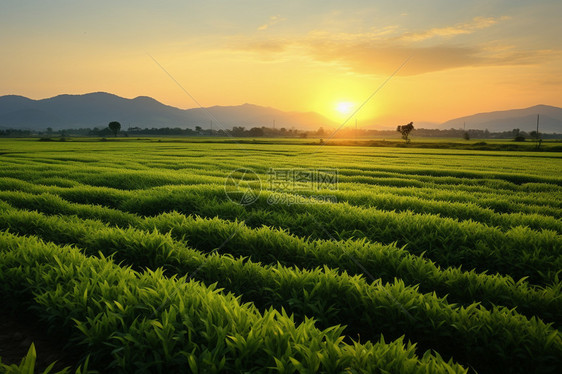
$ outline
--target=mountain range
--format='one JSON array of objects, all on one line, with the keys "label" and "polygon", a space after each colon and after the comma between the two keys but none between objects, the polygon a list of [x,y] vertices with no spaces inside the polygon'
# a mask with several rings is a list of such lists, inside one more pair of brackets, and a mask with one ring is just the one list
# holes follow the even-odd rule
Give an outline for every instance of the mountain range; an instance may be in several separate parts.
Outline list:
[{"label": "mountain range", "polygon": [[474,129],[494,131],[496,132],[507,131],[517,128],[523,131],[531,131],[536,130],[537,120],[537,116],[539,116],[539,131],[547,133],[562,133],[562,108],[545,105],[537,105],[528,108],[489,112],[462,117],[450,120],[440,125],[439,129],[459,128]]},{"label": "mountain range", "polygon": [[[271,126],[309,130],[315,130],[321,127],[335,127],[339,124],[315,112],[288,112],[269,107],[246,104],[235,106],[216,106],[205,108],[181,109],[163,104],[152,98],[144,96],[128,99],[104,92],[98,92],[81,95],[61,95],[46,99],[34,100],[21,96],[12,95],[0,96],[0,128],[14,128],[34,130],[45,130],[50,127],[54,130],[77,128],[105,128],[110,121],[119,121],[125,130],[130,127],[153,128],[171,127],[192,128],[199,125],[203,128],[230,129],[234,126],[253,127]],[[562,133],[562,108],[544,105],[538,105],[529,108],[508,110],[483,113],[453,119],[436,126],[418,125],[418,127],[436,127],[441,129],[458,128],[488,130],[492,132],[507,131],[517,128],[524,131],[536,130],[537,115],[540,115],[540,131]]]},{"label": "mountain range", "polygon": [[144,96],[128,99],[107,93],[99,92],[80,95],[62,95],[40,100],[33,100],[22,96],[10,95],[0,97],[0,127],[39,130],[44,130],[50,127],[54,130],[76,128],[105,128],[110,121],[119,121],[125,130],[129,127],[156,128],[168,127],[193,128],[197,126],[208,128],[213,125],[215,130],[230,129],[234,126],[252,127],[273,126],[274,122],[277,128],[317,129],[322,126],[327,127],[336,126],[334,122],[314,112],[286,112],[272,108],[248,104],[233,106],[216,106],[205,108],[181,109],[163,104],[152,98]]}]

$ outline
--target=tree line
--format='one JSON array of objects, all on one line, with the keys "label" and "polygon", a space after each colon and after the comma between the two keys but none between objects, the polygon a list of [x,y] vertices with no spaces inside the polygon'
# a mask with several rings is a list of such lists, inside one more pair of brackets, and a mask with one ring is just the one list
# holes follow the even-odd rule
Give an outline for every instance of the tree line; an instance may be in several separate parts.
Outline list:
[{"label": "tree line", "polygon": [[333,134],[334,130],[321,127],[316,130],[307,130],[265,127],[255,127],[247,128],[243,126],[236,126],[228,130],[204,128],[197,126],[190,128],[168,127],[154,128],[129,127],[124,130],[118,121],[112,121],[105,127],[54,130],[50,128],[43,130],[4,129],[0,130],[0,137],[32,137],[36,136],[45,137],[89,136],[101,137],[132,136],[205,136],[228,137],[249,137],[253,138],[266,137],[311,138],[344,138],[348,139],[361,138],[386,138],[391,139],[401,137],[408,142],[411,136],[418,137],[434,137],[455,138],[468,140],[473,139],[511,139],[517,141],[544,139],[562,139],[562,134],[550,133],[542,133],[538,134],[534,131],[527,132],[517,129],[499,132],[492,132],[488,130],[436,129],[414,128],[413,123],[399,126],[396,130],[384,130],[343,128]]}]

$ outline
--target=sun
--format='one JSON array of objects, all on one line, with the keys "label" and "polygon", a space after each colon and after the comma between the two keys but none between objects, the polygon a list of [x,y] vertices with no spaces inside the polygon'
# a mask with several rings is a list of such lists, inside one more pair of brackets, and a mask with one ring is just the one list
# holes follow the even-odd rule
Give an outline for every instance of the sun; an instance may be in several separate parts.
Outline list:
[{"label": "sun", "polygon": [[354,103],[350,102],[345,102],[341,101],[343,102],[338,102],[335,107],[336,111],[340,114],[343,115],[347,115],[351,114],[355,106]]}]

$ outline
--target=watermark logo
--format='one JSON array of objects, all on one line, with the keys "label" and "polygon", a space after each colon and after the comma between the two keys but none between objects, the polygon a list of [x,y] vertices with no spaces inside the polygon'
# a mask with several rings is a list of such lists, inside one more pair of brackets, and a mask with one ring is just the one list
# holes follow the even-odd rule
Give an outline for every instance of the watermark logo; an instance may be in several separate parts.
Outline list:
[{"label": "watermark logo", "polygon": [[[338,171],[334,169],[271,168],[268,172],[268,184],[265,188],[269,191],[266,202],[271,205],[297,205],[327,203],[337,203],[337,198],[330,194],[325,194],[326,191],[338,191]],[[226,195],[230,201],[243,205],[249,205],[257,201],[262,191],[262,184],[259,175],[250,169],[240,167],[229,174],[225,181],[224,187]]]},{"label": "watermark logo", "polygon": [[332,190],[334,191],[338,189],[338,173],[337,169],[301,169],[279,168],[271,168],[268,173],[269,175],[269,189],[273,191],[280,192],[318,191],[323,190]]},{"label": "watermark logo", "polygon": [[227,197],[233,202],[243,205],[248,205],[254,203],[258,198],[261,191],[261,180],[257,174],[253,170],[244,168],[239,168],[229,174],[225,181],[224,187]]},{"label": "watermark logo", "polygon": [[331,195],[323,195],[318,192],[323,191],[336,191],[338,188],[338,173],[337,169],[310,169],[272,168],[268,170],[269,180],[269,190],[273,192],[268,196],[267,202],[271,205],[296,205],[327,203],[333,203],[337,202],[336,197]]},{"label": "watermark logo", "polygon": [[325,195],[313,195],[308,197],[297,194],[289,194],[276,192],[269,195],[267,200],[268,204],[273,205],[295,205],[318,204],[337,203],[337,199],[335,196]]}]

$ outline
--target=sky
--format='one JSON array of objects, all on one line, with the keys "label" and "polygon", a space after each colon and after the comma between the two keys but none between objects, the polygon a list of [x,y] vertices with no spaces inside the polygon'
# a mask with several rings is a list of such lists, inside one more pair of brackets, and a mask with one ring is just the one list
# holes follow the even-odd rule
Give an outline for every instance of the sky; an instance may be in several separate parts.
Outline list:
[{"label": "sky", "polygon": [[243,1],[229,0],[123,1],[1,0],[0,5],[0,95],[14,94],[39,99],[65,94],[79,94],[102,91],[125,97],[150,96],[165,104],[182,108],[250,103],[290,111],[314,111],[341,123],[356,110],[355,119],[366,125],[387,126],[411,122],[439,122],[474,113],[527,107],[539,104],[562,106],[562,1],[531,1],[509,0],[464,1],[450,0],[402,1],[325,0]]}]

